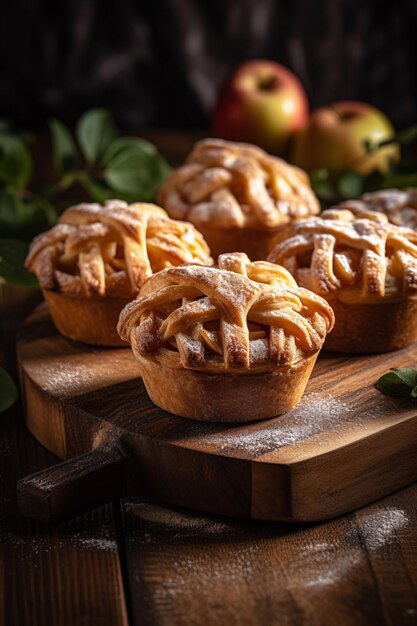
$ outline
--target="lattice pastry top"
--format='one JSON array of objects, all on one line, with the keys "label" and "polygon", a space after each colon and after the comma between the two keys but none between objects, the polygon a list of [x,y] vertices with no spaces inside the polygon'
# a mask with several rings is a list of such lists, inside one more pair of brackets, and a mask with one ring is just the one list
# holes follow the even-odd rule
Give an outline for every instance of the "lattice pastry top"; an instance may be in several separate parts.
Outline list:
[{"label": "lattice pastry top", "polygon": [[152,204],[128,204],[118,200],[108,200],[104,206],[97,204],[80,204],[65,210],[56,226],[35,238],[31,245],[26,262],[27,268],[36,274],[42,288],[58,290],[69,295],[90,295],[122,297],[136,295],[144,281],[153,273],[165,268],[190,262],[211,264],[210,251],[201,234],[189,223],[171,220],[164,210]]},{"label": "lattice pastry top", "polygon": [[268,257],[269,261],[283,265],[291,272],[299,285],[307,288],[325,297],[352,297],[369,300],[376,297],[395,296],[417,292],[417,233],[410,229],[399,227],[389,223],[385,215],[376,213],[372,214],[373,219],[359,218],[346,209],[325,211],[320,218],[296,222],[284,232],[277,234]]},{"label": "lattice pastry top", "polygon": [[127,305],[120,315],[118,330],[121,337],[129,342],[141,355],[170,363],[174,367],[182,367],[209,372],[243,372],[254,369],[267,369],[290,366],[301,358],[312,354],[320,349],[328,332],[332,329],[334,321],[333,311],[326,301],[310,291],[297,287],[292,277],[284,268],[262,261],[251,263],[244,252],[219,255],[218,267],[204,267],[196,265],[186,265],[161,271],[146,281],[137,300]]},{"label": "lattice pastry top", "polygon": [[273,228],[297,218],[304,218],[319,213],[319,204],[310,186],[308,178],[304,171],[280,159],[269,155],[258,147],[242,143],[234,143],[216,139],[206,139],[197,143],[184,165],[172,173],[159,192],[158,200],[171,216],[178,219],[186,219],[197,225],[213,226],[217,228],[234,228],[251,227],[263,229]]},{"label": "lattice pastry top", "polygon": [[382,190],[364,194],[359,200],[348,200],[334,207],[329,210],[338,209],[347,209],[359,217],[374,219],[374,212],[379,212],[385,214],[390,222],[398,226],[411,228],[417,231],[417,188],[409,188],[405,190],[391,189]]}]

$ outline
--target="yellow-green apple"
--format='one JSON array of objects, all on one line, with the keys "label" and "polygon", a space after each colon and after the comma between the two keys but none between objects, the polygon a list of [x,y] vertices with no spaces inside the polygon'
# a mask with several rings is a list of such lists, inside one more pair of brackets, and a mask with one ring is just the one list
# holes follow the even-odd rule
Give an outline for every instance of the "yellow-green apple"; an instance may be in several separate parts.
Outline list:
[{"label": "yellow-green apple", "polygon": [[349,170],[362,174],[366,174],[376,169],[385,172],[390,160],[398,160],[399,154],[399,146],[395,144],[389,144],[368,153],[365,145],[366,141],[375,146],[394,137],[395,133],[393,126],[385,114],[376,108],[366,103],[351,101],[344,101],[320,108],[313,112],[308,123],[295,139],[292,154],[292,160],[298,165],[309,171],[322,168],[326,169],[332,173],[338,173]]},{"label": "yellow-green apple", "polygon": [[216,105],[213,118],[213,127],[216,134],[222,138],[234,141],[245,141],[257,144],[269,151],[278,154],[285,150],[290,139],[303,128],[308,118],[309,108],[306,93],[299,79],[289,70],[280,64],[267,60],[252,60],[241,65],[233,74],[221,92]]}]

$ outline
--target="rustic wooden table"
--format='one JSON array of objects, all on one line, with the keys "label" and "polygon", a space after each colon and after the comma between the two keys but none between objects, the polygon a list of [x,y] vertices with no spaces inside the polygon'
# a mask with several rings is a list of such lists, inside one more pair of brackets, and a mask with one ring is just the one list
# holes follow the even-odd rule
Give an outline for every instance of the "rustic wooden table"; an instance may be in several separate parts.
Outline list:
[{"label": "rustic wooden table", "polygon": [[[417,624],[417,483],[384,499],[350,514],[322,523],[297,525],[236,520],[168,508],[136,498],[110,504],[58,527],[50,528],[22,518],[18,513],[16,499],[16,480],[58,462],[24,428],[22,407],[18,406],[0,417],[0,473],[1,477],[0,562],[0,623],[9,626],[63,626],[188,625],[330,625],[384,625],[397,626]],[[13,366],[13,334],[7,320],[13,319],[13,327],[23,315],[24,306],[2,317],[2,360]]]},{"label": "rustic wooden table", "polygon": [[1,568],[0,623],[10,626],[63,626],[174,625],[330,625],[411,625],[417,622],[417,484],[353,513],[324,523],[297,525],[240,521],[167,508],[135,498],[110,504],[56,528],[48,528],[22,518],[16,507],[16,479],[57,462],[26,432],[19,408],[1,417],[0,440],[1,506]]},{"label": "rustic wooden table", "polygon": [[[22,518],[17,511],[16,483],[19,478],[56,463],[57,459],[40,446],[24,428],[22,408],[16,407],[0,417],[0,539],[0,624],[7,626],[118,626],[134,625],[171,626],[217,625],[366,626],[379,625],[406,626],[417,625],[417,483],[384,499],[350,514],[322,523],[297,525],[234,520],[167,508],[136,498],[110,504],[58,527],[50,528]],[[14,311],[2,311],[0,363],[13,364],[13,328],[24,316],[24,306]],[[160,144],[169,154],[171,142],[162,137]],[[181,147],[184,154],[188,148],[188,142]]]}]

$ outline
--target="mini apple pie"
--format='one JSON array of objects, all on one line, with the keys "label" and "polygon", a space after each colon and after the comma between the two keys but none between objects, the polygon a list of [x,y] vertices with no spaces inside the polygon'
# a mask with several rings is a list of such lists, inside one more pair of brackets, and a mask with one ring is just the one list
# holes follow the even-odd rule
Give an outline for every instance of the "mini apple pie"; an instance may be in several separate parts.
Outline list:
[{"label": "mini apple pie", "polygon": [[387,352],[405,347],[417,339],[417,233],[410,229],[396,226],[389,223],[385,214],[372,212],[372,219],[357,217],[346,209],[324,212],[321,218],[302,221],[292,225],[285,233],[278,235],[267,260],[285,266],[292,274],[299,285],[305,287],[326,298],[334,310],[336,319],[335,327],[325,344],[325,349],[350,353],[372,353]]},{"label": "mini apple pie", "polygon": [[386,189],[365,194],[358,200],[347,200],[325,212],[336,210],[346,210],[351,211],[356,217],[374,219],[373,214],[377,212],[385,214],[389,222],[398,226],[411,228],[417,231],[417,188],[409,188],[405,190],[393,189]]},{"label": "mini apple pie", "polygon": [[296,219],[312,216],[319,212],[319,203],[310,186],[308,178],[304,171],[268,154],[258,147],[249,144],[235,143],[214,139],[206,139],[196,144],[184,165],[172,173],[160,190],[158,200],[172,218],[189,220],[202,232],[210,247],[214,257],[221,253],[238,250],[246,252],[252,259],[266,259],[270,241],[281,227]]},{"label": "mini apple pie", "polygon": [[122,339],[130,342],[140,366],[141,374],[150,397],[157,406],[176,414],[201,420],[228,422],[242,422],[265,419],[286,412],[300,400],[321,347],[334,322],[332,309],[325,300],[308,290],[298,287],[291,276],[284,268],[265,262],[250,262],[245,253],[222,254],[218,260],[218,267],[205,267],[192,264],[164,270],[154,275],[145,282],[137,300],[127,305],[121,314],[118,329]]},{"label": "mini apple pie", "polygon": [[103,206],[96,204],[81,204],[67,209],[62,215],[57,225],[33,240],[26,262],[27,268],[36,274],[55,324],[60,332],[67,337],[92,344],[111,346],[124,345],[117,332],[116,328],[120,311],[138,292],[144,281],[153,273],[165,268],[189,262],[200,263],[211,263],[210,252],[203,238],[191,224],[170,219],[163,209],[151,204],[136,204],[130,205],[118,200],[110,200]]}]

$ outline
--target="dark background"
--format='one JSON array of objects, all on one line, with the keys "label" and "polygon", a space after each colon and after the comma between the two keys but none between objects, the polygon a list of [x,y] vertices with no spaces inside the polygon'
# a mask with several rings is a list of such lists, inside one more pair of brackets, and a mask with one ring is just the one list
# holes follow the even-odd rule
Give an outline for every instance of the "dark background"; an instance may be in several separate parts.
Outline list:
[{"label": "dark background", "polygon": [[50,116],[57,116],[71,125],[87,107],[103,106],[111,109],[123,130],[132,131],[145,127],[202,128],[209,126],[210,115],[219,87],[233,68],[247,58],[267,58],[279,61],[297,73],[306,87],[312,107],[342,99],[356,99],[370,102],[385,111],[397,127],[401,128],[417,121],[417,0],[398,0],[392,2],[353,0],[168,0],[135,1],[131,0],[31,0],[4,0],[0,9],[0,116],[9,117],[18,125],[33,128],[42,127]]}]

